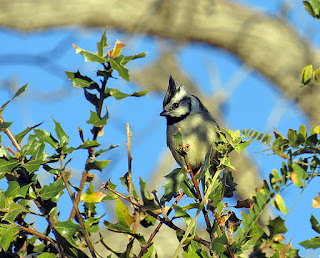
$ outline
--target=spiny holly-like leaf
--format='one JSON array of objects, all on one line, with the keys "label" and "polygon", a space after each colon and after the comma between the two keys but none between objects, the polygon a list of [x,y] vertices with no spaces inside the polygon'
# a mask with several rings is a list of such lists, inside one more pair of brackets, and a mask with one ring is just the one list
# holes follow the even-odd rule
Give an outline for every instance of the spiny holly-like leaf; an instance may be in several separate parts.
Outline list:
[{"label": "spiny holly-like leaf", "polygon": [[51,134],[44,130],[38,129],[34,129],[35,135],[39,138],[41,142],[45,142],[47,143],[55,149],[59,148],[58,147],[58,143],[59,143]]},{"label": "spiny holly-like leaf", "polygon": [[117,39],[117,40],[113,49],[108,51],[108,55],[110,59],[113,59],[117,57],[121,52],[123,47],[127,45],[123,43]]},{"label": "spiny holly-like leaf", "polygon": [[54,230],[54,234],[56,238],[58,243],[61,245],[63,250],[63,254],[67,257],[74,258],[88,258],[88,257],[84,252],[80,250],[77,243],[71,238],[67,236],[65,237],[60,234],[57,230]]},{"label": "spiny holly-like leaf", "polygon": [[267,226],[269,230],[272,235],[283,234],[287,232],[288,230],[285,225],[285,220],[283,220],[280,216],[276,217],[276,218],[269,221],[269,225]]},{"label": "spiny holly-like leaf", "polygon": [[130,226],[134,221],[134,217],[130,215],[128,208],[124,204],[120,199],[117,199],[116,202],[116,211],[115,211],[118,221],[118,223],[125,227],[131,228],[130,227]]},{"label": "spiny holly-like leaf", "polygon": [[114,59],[110,59],[110,64],[113,70],[117,71],[120,77],[121,77],[125,80],[129,82],[130,80],[129,70],[124,66],[121,62],[123,58],[123,56],[119,56]]},{"label": "spiny holly-like leaf", "polygon": [[106,125],[108,119],[107,117],[105,118],[99,118],[98,114],[92,111],[90,111],[91,115],[90,114],[90,119],[86,122],[93,125],[96,127],[100,127]]},{"label": "spiny holly-like leaf", "polygon": [[86,193],[82,194],[81,197],[81,201],[83,201],[89,203],[98,203],[102,201],[102,199],[107,195],[105,194],[100,191],[96,190],[96,191],[90,194]]},{"label": "spiny holly-like leaf", "polygon": [[166,180],[164,184],[165,192],[160,201],[162,205],[163,204],[166,202],[169,202],[172,198],[177,196],[179,193],[180,188],[181,190],[181,185],[184,180],[185,180],[184,169],[182,169],[178,168],[178,169],[173,170],[170,174],[166,175]]},{"label": "spiny holly-like leaf", "polygon": [[69,140],[69,137],[65,132],[61,126],[61,124],[56,121],[52,118],[53,122],[54,120],[55,126],[55,131],[57,135],[61,145],[68,144]]},{"label": "spiny holly-like leaf", "polygon": [[2,122],[4,123],[0,123],[0,132],[3,132],[11,126],[12,122]]},{"label": "spiny holly-like leaf", "polygon": [[28,189],[31,184],[28,184],[21,187],[18,181],[8,181],[9,186],[7,190],[4,193],[6,197],[11,197],[14,199],[18,197],[20,197],[25,198],[28,191]]},{"label": "spiny holly-like leaf", "polygon": [[95,160],[95,161],[87,163],[86,168],[87,171],[92,170],[97,170],[101,171],[112,161],[110,160],[99,161]]},{"label": "spiny holly-like leaf", "polygon": [[123,56],[122,63],[124,65],[125,65],[130,61],[138,58],[142,58],[146,56],[147,53],[146,52],[142,52],[136,55],[128,56]]},{"label": "spiny holly-like leaf", "polygon": [[107,88],[105,92],[105,96],[107,97],[112,96],[117,100],[121,100],[127,97],[132,96],[139,97],[143,96],[148,93],[149,90],[144,90],[132,93],[133,94],[127,94],[120,91],[114,88]]},{"label": "spiny holly-like leaf", "polygon": [[18,143],[21,143],[23,138],[24,138],[26,134],[35,128],[41,125],[43,123],[40,123],[36,125],[31,127],[28,127],[20,133],[16,135],[15,134],[15,139],[16,139]]},{"label": "spiny holly-like leaf", "polygon": [[187,226],[189,225],[192,220],[191,216],[185,211],[188,210],[177,205],[174,205],[175,213],[176,213],[174,217],[175,218],[182,218],[185,222]]},{"label": "spiny holly-like leaf", "polygon": [[132,232],[132,230],[128,227],[121,225],[123,224],[117,223],[118,224],[113,224],[107,221],[104,221],[104,225],[109,229],[115,232],[124,233],[128,234],[132,236],[140,242],[140,244],[144,245],[146,242],[144,238],[144,237],[139,234]]},{"label": "spiny holly-like leaf", "polygon": [[94,141],[89,140],[85,142],[78,147],[76,148],[79,149],[87,149],[93,147],[97,147],[101,145],[102,144],[98,143],[95,139]]},{"label": "spiny holly-like leaf", "polygon": [[308,239],[299,243],[299,244],[308,249],[316,249],[320,248],[320,237],[316,237],[314,238]]},{"label": "spiny holly-like leaf", "polygon": [[55,254],[46,252],[41,253],[38,257],[37,255],[37,258],[54,258],[57,256]]},{"label": "spiny holly-like leaf", "polygon": [[14,167],[16,167],[18,164],[19,163],[17,159],[15,158],[10,157],[9,159],[8,159],[4,157],[0,158],[0,175],[2,171],[3,172],[10,173]]},{"label": "spiny holly-like leaf", "polygon": [[28,86],[28,84],[25,85],[21,87],[20,87],[11,100],[7,101],[6,103],[1,106],[0,111],[0,115],[1,115],[3,111],[14,99],[18,97],[25,91]]},{"label": "spiny holly-like leaf", "polygon": [[[3,224],[3,226],[0,226],[0,245],[2,250],[6,252],[9,248],[12,242],[15,241],[19,234],[18,234],[20,230],[18,226],[14,225],[7,225]],[[4,255],[4,257],[8,257],[6,256]]]},{"label": "spiny holly-like leaf", "polygon": [[105,56],[104,55],[104,48],[106,47],[110,47],[107,44],[106,29],[105,29],[103,33],[99,42],[97,42],[97,55],[101,57]]},{"label": "spiny holly-like leaf", "polygon": [[53,198],[59,194],[59,193],[65,189],[65,184],[64,186],[61,176],[59,179],[49,185],[44,185],[44,186],[39,193],[42,198],[43,199],[45,200]]},{"label": "spiny holly-like leaf", "polygon": [[91,52],[85,50],[78,47],[74,44],[73,43],[73,47],[77,50],[76,51],[77,54],[81,54],[84,58],[86,63],[87,62],[92,62],[105,63],[107,60],[104,58],[98,55]]},{"label": "spiny holly-like leaf", "polygon": [[13,197],[8,197],[6,196],[2,193],[0,193],[0,219],[3,220],[4,220],[10,223],[13,223],[17,216],[21,213],[27,213],[28,211],[26,208],[21,205],[18,204],[13,201]]},{"label": "spiny holly-like leaf", "polygon": [[111,144],[108,149],[104,149],[98,150],[95,154],[96,158],[97,157],[102,154],[106,152],[119,146],[119,144],[115,145]]},{"label": "spiny holly-like leaf", "polygon": [[86,76],[81,75],[79,71],[75,73],[74,72],[66,71],[65,72],[66,74],[70,81],[71,79],[72,83],[72,86],[75,87],[91,89],[98,89],[99,87],[99,85],[94,81],[90,78]]}]

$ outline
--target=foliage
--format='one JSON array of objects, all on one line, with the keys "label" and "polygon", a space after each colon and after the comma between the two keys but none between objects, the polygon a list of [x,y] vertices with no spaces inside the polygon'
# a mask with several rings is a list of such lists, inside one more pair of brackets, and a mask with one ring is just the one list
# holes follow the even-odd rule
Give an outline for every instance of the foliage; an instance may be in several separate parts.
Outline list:
[{"label": "foliage", "polygon": [[[261,225],[259,219],[270,203],[282,213],[287,214],[288,210],[281,196],[290,184],[302,190],[318,175],[320,164],[318,156],[320,152],[319,127],[313,127],[309,133],[303,125],[296,131],[290,128],[286,137],[275,131],[274,136],[250,130],[236,131],[222,129],[218,133],[218,139],[207,154],[202,167],[196,174],[190,169],[176,169],[167,175],[162,196],[147,188],[147,184],[141,178],[139,186],[132,184],[133,171],[131,165],[131,131],[127,123],[127,143],[128,171],[119,179],[128,194],[121,193],[110,179],[103,186],[104,190],[94,188],[90,183],[94,177],[90,170],[103,171],[111,161],[100,159],[102,154],[116,147],[112,145],[107,149],[100,149],[99,136],[103,135],[103,128],[108,124],[109,113],[104,101],[111,97],[120,100],[130,97],[140,97],[146,95],[147,91],[124,93],[114,88],[107,88],[108,80],[114,78],[115,71],[126,81],[131,80],[126,64],[132,60],[144,57],[145,53],[128,56],[121,54],[124,44],[118,40],[112,49],[105,53],[107,45],[106,31],[104,31],[95,54],[75,46],[76,52],[82,55],[86,62],[98,62],[102,68],[96,72],[99,82],[78,72],[65,72],[74,87],[83,89],[85,99],[93,105],[87,124],[92,125],[92,140],[85,140],[83,130],[78,127],[81,144],[70,147],[69,138],[61,124],[53,119],[54,134],[39,128],[41,124],[30,127],[15,135],[10,130],[11,122],[6,122],[3,117],[3,112],[10,103],[27,89],[27,85],[20,88],[12,99],[3,104],[0,110],[0,132],[11,140],[12,146],[0,145],[0,180],[5,180],[8,184],[8,188],[0,192],[0,243],[2,256],[19,255],[41,253],[40,257],[98,257],[91,236],[94,234],[100,236],[98,241],[114,256],[125,257],[148,257],[157,255],[153,245],[154,238],[161,227],[165,225],[176,232],[179,243],[173,256],[177,257],[182,251],[184,257],[235,257],[249,252],[257,256],[268,250],[275,257],[298,257],[298,250],[292,248],[291,241],[285,244],[283,234],[287,231],[284,220],[280,216],[269,221],[267,225]],[[236,170],[229,158],[230,152],[242,152],[254,141],[267,147],[270,152],[284,159],[280,172],[275,169],[270,173],[269,180],[264,180],[252,198],[237,201],[236,206],[229,206],[225,201],[235,195],[236,188],[231,171]],[[104,239],[100,227],[128,236],[128,244],[121,250],[113,250],[108,246],[114,239]],[[72,174],[67,165],[75,154],[81,155],[84,169],[81,180],[75,183],[69,182]],[[61,221],[58,206],[61,195],[68,193],[73,205],[68,221]],[[97,214],[96,206],[104,202],[115,202],[115,222],[103,220],[104,214]],[[41,218],[46,222],[46,229],[41,231],[29,222],[31,215]],[[188,148],[183,145],[182,135],[178,133],[176,137],[181,144],[177,147],[187,164]],[[319,248],[320,242],[319,237],[303,241],[301,245],[306,248]],[[149,237],[139,233],[139,224],[144,227],[158,225]],[[196,225],[205,222],[207,233],[207,238],[198,237]],[[44,184],[39,179],[39,173],[48,173],[52,182]],[[311,226],[319,235],[320,227],[316,218],[312,215]],[[303,82],[307,82],[310,74],[318,74],[306,69],[303,75]],[[133,246],[136,241],[141,248],[137,254],[133,254]],[[178,226],[178,221],[185,222],[185,230]],[[319,196],[314,201],[314,207],[319,207]],[[188,203],[183,206],[179,203],[182,198]],[[31,209],[32,203],[36,204],[37,210]],[[87,157],[83,157],[83,150],[87,150]],[[201,181],[203,191],[199,190]]]}]

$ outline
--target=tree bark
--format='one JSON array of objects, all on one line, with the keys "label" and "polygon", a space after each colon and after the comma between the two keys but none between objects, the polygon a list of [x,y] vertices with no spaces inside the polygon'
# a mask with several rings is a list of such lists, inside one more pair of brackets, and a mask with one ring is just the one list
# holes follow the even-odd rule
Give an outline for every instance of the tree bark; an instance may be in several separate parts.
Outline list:
[{"label": "tree bark", "polygon": [[282,19],[275,17],[271,17],[233,2],[220,0],[182,0],[178,1],[162,0],[141,0],[137,1],[125,0],[119,1],[107,0],[103,1],[95,0],[63,0],[49,1],[27,0],[0,0],[0,25],[6,27],[24,31],[39,30],[77,25],[88,26],[107,26],[133,33],[142,33],[176,40],[180,42],[200,42],[229,51],[249,66],[252,67],[271,81],[288,97],[296,101],[309,118],[313,124],[318,124],[320,120],[316,107],[320,100],[319,87],[314,87],[303,89],[299,88],[299,75],[303,66],[311,63],[317,67],[320,62],[320,54],[309,43],[302,39],[294,29]]}]

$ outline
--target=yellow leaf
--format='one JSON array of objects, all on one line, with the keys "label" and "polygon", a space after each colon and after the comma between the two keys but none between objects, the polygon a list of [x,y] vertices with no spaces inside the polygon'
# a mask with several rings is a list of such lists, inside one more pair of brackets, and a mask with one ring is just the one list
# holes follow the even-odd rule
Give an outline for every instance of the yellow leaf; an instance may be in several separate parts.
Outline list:
[{"label": "yellow leaf", "polygon": [[316,134],[320,134],[320,126],[316,126],[314,129],[314,131]]},{"label": "yellow leaf", "polygon": [[121,42],[122,41],[117,40],[113,49],[108,51],[109,58],[114,58],[118,56],[121,52],[123,47],[127,45]]},{"label": "yellow leaf", "polygon": [[83,201],[89,203],[98,203],[102,201],[102,200],[106,195],[98,190],[93,193],[89,194],[85,193],[81,195],[81,201]]},{"label": "yellow leaf", "polygon": [[287,258],[286,253],[292,246],[291,241],[292,243],[293,238],[293,236],[290,241],[287,245],[283,246],[279,252],[279,257],[282,258],[286,258],[286,256]]},{"label": "yellow leaf", "polygon": [[318,192],[318,196],[317,197],[312,199],[313,200],[312,204],[312,208],[320,208],[320,192]]}]

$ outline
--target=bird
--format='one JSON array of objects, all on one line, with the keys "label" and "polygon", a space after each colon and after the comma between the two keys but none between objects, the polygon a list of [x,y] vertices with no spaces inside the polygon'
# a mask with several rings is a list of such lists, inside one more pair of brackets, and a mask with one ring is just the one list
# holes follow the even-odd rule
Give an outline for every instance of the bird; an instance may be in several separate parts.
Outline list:
[{"label": "bird", "polygon": [[202,103],[198,97],[189,93],[183,85],[177,85],[170,74],[168,87],[163,102],[163,110],[159,115],[165,117],[167,122],[167,128],[166,132],[167,140],[167,144],[174,158],[179,165],[186,170],[188,169],[185,159],[177,148],[178,144],[175,135],[180,131],[182,135],[182,141],[183,145],[188,147],[187,156],[188,162],[193,172],[195,173],[202,167],[206,155],[218,137],[218,132],[220,128],[216,120]]}]

